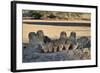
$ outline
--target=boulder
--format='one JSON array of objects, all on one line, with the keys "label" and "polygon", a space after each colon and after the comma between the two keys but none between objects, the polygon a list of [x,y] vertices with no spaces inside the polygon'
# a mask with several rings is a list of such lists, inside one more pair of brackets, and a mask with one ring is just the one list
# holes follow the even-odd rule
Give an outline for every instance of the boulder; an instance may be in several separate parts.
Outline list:
[{"label": "boulder", "polygon": [[85,36],[78,38],[77,41],[80,47],[81,46],[84,48],[90,48],[91,46],[91,42],[89,38]]}]

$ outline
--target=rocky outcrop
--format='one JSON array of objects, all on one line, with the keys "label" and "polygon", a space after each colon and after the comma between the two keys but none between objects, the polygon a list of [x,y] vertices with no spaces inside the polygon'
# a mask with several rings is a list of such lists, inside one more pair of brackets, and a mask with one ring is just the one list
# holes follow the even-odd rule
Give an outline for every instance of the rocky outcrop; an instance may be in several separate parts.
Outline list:
[{"label": "rocky outcrop", "polygon": [[43,32],[44,31],[39,30],[39,31],[36,32],[38,33],[32,32],[30,32],[28,38],[29,36],[29,43],[27,47],[25,48],[23,48],[23,62],[37,62],[52,61],[57,61],[72,60],[89,59],[91,58],[90,51],[90,40],[86,37],[81,37],[77,39],[76,38],[76,34],[75,32],[71,32],[70,37],[67,37],[67,36],[66,32],[61,32],[60,37],[61,38],[52,40],[47,36],[49,38],[45,38],[45,36]]}]

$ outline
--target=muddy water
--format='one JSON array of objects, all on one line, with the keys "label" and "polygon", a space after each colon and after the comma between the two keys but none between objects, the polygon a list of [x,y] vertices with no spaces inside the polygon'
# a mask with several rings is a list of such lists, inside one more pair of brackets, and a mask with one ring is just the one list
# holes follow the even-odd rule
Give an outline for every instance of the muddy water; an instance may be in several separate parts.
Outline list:
[{"label": "muddy water", "polygon": [[91,33],[91,28],[88,26],[58,26],[44,25],[37,25],[33,24],[35,25],[31,24],[25,24],[24,22],[23,27],[23,31],[22,29],[23,33],[22,35],[23,37],[23,43],[27,43],[28,41],[28,33],[31,32],[35,32],[39,30],[43,30],[44,34],[50,37],[51,38],[59,38],[60,34],[61,31],[65,31],[69,37],[71,31],[72,32],[73,31],[77,33],[77,37],[84,36],[90,36],[91,35],[90,31]]}]

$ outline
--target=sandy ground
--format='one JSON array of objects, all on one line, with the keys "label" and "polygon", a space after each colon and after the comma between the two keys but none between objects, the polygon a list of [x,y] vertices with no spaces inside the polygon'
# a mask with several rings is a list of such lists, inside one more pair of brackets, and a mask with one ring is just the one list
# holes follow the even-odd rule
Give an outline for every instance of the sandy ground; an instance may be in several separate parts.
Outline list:
[{"label": "sandy ground", "polygon": [[43,30],[44,34],[50,37],[51,38],[59,38],[60,34],[61,31],[65,31],[69,37],[71,31],[72,33],[72,31],[76,32],[78,37],[83,36],[90,36],[90,29],[91,31],[90,27],[76,26],[57,26],[45,25],[41,25],[29,24],[25,24],[24,22],[23,27],[23,35],[22,33],[23,38],[23,42],[26,43],[28,42],[28,33],[31,32],[35,32],[39,30]]}]

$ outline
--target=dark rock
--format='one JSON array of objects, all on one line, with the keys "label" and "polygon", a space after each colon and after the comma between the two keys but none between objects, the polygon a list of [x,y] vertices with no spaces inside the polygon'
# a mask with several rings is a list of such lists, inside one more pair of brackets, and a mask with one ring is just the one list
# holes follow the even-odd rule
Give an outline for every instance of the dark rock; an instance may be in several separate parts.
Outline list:
[{"label": "dark rock", "polygon": [[48,36],[44,36],[44,43],[48,43],[52,41],[51,40]]},{"label": "dark rock", "polygon": [[90,48],[91,44],[90,38],[89,40],[88,37],[82,36],[84,37],[79,37],[81,38],[77,39],[77,41],[80,47],[81,46],[84,48]]}]

